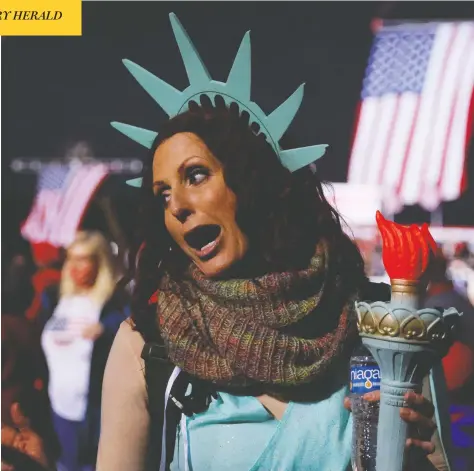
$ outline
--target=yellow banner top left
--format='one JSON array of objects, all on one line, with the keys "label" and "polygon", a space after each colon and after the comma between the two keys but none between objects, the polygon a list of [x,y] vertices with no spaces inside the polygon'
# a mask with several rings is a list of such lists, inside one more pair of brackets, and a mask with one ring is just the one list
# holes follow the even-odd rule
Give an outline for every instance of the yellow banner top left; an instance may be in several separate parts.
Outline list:
[{"label": "yellow banner top left", "polygon": [[0,36],[80,36],[82,33],[82,9],[81,0],[0,0]]}]

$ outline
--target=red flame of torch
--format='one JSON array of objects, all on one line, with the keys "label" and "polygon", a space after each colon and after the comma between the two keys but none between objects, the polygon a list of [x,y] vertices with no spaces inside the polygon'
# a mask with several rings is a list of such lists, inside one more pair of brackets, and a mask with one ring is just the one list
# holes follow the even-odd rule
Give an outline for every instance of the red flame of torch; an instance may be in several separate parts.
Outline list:
[{"label": "red flame of torch", "polygon": [[383,247],[382,255],[385,268],[388,274],[391,279],[415,280],[419,280],[427,269],[431,254],[436,254],[438,249],[435,241],[429,231],[427,224],[423,224],[420,228],[415,225],[405,226],[386,220],[378,210],[376,216],[376,221],[382,237]]}]

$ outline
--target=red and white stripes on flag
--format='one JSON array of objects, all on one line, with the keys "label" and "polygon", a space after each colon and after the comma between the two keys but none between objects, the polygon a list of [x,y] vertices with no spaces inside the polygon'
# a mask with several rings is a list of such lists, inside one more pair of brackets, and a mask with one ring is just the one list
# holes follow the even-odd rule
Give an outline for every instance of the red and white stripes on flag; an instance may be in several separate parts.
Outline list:
[{"label": "red and white stripes on flag", "polygon": [[380,185],[383,191],[385,208],[390,212],[397,212],[405,205],[421,204],[425,209],[432,211],[443,201],[450,201],[459,198],[464,188],[464,174],[466,154],[472,124],[474,76],[474,22],[444,22],[440,23],[404,24],[383,27],[375,37],[365,76],[355,136],[349,166],[348,183]]},{"label": "red and white stripes on flag", "polygon": [[44,168],[39,175],[38,190],[33,206],[27,219],[21,229],[22,236],[33,244],[45,242],[57,247],[66,247],[72,242],[79,227],[84,213],[95,192],[107,174],[107,169],[103,164],[72,165],[71,166],[55,165],[50,165]]}]

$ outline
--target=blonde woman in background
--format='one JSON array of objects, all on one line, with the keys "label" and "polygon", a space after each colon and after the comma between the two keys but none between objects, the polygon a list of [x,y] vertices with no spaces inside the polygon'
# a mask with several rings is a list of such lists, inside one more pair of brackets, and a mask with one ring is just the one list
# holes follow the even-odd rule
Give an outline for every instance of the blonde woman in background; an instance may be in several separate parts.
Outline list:
[{"label": "blonde woman in background", "polygon": [[100,232],[79,232],[68,250],[65,263],[62,271],[59,289],[50,289],[42,295],[42,310],[39,320],[42,330],[41,341],[49,369],[49,391],[53,412],[54,425],[63,450],[58,463],[58,471],[78,471],[93,470],[96,457],[98,440],[100,432],[100,410],[102,379],[107,357],[119,325],[128,315],[126,301],[116,293],[116,277],[111,247]]}]

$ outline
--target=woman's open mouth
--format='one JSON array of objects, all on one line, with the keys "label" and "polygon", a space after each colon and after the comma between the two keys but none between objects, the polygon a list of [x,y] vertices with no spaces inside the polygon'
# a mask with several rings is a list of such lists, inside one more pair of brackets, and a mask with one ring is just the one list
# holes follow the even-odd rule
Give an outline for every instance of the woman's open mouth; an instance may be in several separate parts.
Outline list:
[{"label": "woman's open mouth", "polygon": [[221,238],[221,227],[218,225],[199,225],[185,234],[184,238],[187,244],[193,249],[200,259],[204,261],[208,260],[216,255],[218,246]]}]

